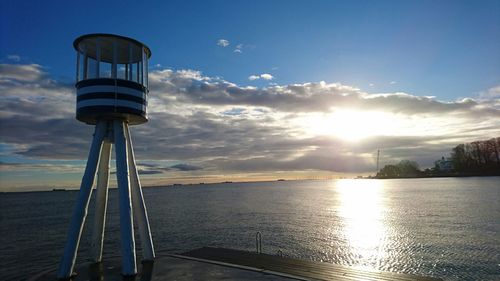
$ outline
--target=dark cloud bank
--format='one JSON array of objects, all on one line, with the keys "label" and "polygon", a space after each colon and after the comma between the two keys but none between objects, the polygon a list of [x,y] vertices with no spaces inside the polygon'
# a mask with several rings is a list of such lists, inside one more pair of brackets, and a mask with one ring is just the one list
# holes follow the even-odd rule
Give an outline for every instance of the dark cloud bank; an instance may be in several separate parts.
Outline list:
[{"label": "dark cloud bank", "polygon": [[[499,135],[500,111],[497,100],[477,100],[469,99],[453,102],[442,102],[433,98],[413,96],[403,93],[369,95],[356,88],[339,84],[315,83],[296,84],[263,88],[242,87],[218,78],[203,77],[199,72],[187,70],[176,71],[161,70],[152,72],[150,78],[150,122],[141,126],[131,127],[137,159],[146,160],[139,166],[141,174],[158,174],[172,171],[233,172],[316,171],[347,172],[373,172],[376,150],[383,150],[383,161],[389,162],[407,158],[419,161],[423,165],[428,165],[448,152],[455,144],[475,138],[482,139]],[[2,65],[0,67],[0,89],[2,96],[0,107],[0,141],[10,149],[12,155],[38,159],[86,159],[93,128],[74,120],[75,96],[73,87],[51,79],[40,65]],[[328,112],[334,108],[344,107],[382,111],[415,116],[452,116],[464,120],[463,131],[455,134],[428,137],[416,136],[379,136],[350,143],[331,136],[307,136],[286,122],[298,114],[307,114],[311,112]],[[182,164],[162,166],[145,162],[164,160]]]}]

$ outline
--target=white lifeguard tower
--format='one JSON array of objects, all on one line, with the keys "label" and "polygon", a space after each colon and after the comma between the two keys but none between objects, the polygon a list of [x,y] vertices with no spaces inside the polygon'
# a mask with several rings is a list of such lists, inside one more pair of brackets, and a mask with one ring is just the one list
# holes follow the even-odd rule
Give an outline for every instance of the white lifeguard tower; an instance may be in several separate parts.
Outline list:
[{"label": "white lifeguard tower", "polygon": [[147,111],[148,85],[148,60],[151,56],[151,50],[139,41],[121,36],[109,34],[89,34],[77,38],[73,44],[77,54],[77,64],[76,87],[77,91],[76,114],[77,119],[90,125],[95,125],[95,130],[79,193],[70,224],[67,241],[58,273],[58,279],[69,279],[73,273],[80,239],[84,224],[97,170],[97,178],[94,227],[92,234],[92,261],[98,263],[102,261],[102,254],[108,192],[109,166],[111,147],[114,142],[116,154],[116,171],[119,196],[120,220],[120,233],[122,260],[122,275],[127,276],[137,274],[134,233],[134,218],[138,227],[143,255],[143,260],[150,261],[154,260],[155,256],[146,208],[135,162],[129,126],[142,124],[148,121]]}]

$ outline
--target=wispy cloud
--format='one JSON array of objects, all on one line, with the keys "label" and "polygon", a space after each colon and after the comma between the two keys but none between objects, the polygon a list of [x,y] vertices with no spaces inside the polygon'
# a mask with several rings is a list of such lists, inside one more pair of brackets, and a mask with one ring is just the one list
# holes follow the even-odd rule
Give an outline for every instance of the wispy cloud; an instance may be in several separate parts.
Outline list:
[{"label": "wispy cloud", "polygon": [[170,168],[179,170],[180,171],[191,171],[200,170],[204,168],[198,166],[186,164],[184,163],[180,163],[182,164],[177,164],[170,167]]},{"label": "wispy cloud", "polygon": [[18,55],[12,54],[11,55],[7,55],[7,59],[15,62],[19,62],[21,59],[22,58]]},{"label": "wispy cloud", "polygon": [[238,44],[235,48],[233,52],[236,53],[240,53],[240,55],[243,51],[242,52],[243,46],[243,44]]},{"label": "wispy cloud", "polygon": [[391,81],[389,84],[393,85],[398,83],[395,81]]},{"label": "wispy cloud", "polygon": [[230,42],[228,40],[224,39],[220,39],[217,41],[217,45],[222,47],[226,47],[230,45]]},{"label": "wispy cloud", "polygon": [[500,85],[497,85],[485,91],[480,93],[479,97],[482,99],[488,99],[486,100],[493,99],[500,99]]},{"label": "wispy cloud", "polygon": [[0,64],[0,79],[5,80],[13,81],[32,82],[37,81],[47,76],[46,75],[43,70],[41,66],[37,64],[28,64],[24,65],[18,64]]}]

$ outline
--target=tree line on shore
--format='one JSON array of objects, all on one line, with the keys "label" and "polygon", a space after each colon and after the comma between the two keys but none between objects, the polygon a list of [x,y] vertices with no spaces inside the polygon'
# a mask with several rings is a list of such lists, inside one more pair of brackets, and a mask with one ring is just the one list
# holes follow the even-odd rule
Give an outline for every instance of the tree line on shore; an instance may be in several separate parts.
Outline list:
[{"label": "tree line on shore", "polygon": [[377,174],[376,178],[432,177],[447,176],[500,176],[500,137],[487,140],[461,144],[451,149],[451,157],[447,158],[444,157],[434,162],[434,167],[421,170],[417,162],[408,160],[403,160],[396,164],[385,165]]}]

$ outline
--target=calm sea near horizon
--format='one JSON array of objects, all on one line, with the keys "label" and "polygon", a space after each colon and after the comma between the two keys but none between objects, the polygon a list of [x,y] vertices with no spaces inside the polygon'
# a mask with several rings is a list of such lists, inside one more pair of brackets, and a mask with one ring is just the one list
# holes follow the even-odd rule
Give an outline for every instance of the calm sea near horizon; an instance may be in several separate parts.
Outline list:
[{"label": "calm sea near horizon", "polygon": [[[289,257],[388,271],[440,277],[446,280],[500,280],[500,177],[479,178],[442,178],[420,179],[293,181],[214,184],[151,188],[144,189],[155,246],[158,252],[179,252],[205,246],[225,247],[255,251],[255,232],[262,232],[262,251],[273,255],[280,251]],[[1,193],[0,198],[0,280],[24,280],[33,274],[57,265],[63,250],[68,226],[77,191],[54,192]],[[119,256],[118,193],[113,189],[110,193],[104,250],[104,256]],[[83,261],[90,257],[89,243],[94,209],[92,200],[77,260]]]}]

